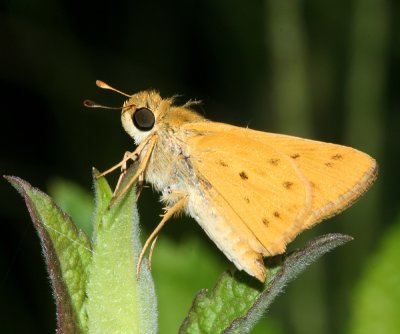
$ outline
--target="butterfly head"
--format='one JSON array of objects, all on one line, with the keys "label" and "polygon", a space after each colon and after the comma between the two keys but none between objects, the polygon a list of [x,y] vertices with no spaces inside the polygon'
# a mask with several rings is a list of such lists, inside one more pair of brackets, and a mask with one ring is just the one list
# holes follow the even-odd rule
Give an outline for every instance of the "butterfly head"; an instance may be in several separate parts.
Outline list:
[{"label": "butterfly head", "polygon": [[162,119],[169,109],[172,102],[170,99],[162,99],[158,92],[151,90],[149,91],[144,91],[134,94],[127,100],[123,104],[121,116],[122,124],[126,132],[134,139],[136,144],[140,144],[143,140],[153,133],[157,131],[162,124]]},{"label": "butterfly head", "polygon": [[174,98],[167,98],[163,99],[157,91],[153,90],[147,90],[131,95],[123,92],[97,79],[96,84],[99,88],[111,90],[128,97],[122,107],[111,107],[102,105],[90,100],[84,100],[84,106],[92,108],[114,109],[122,110],[121,117],[122,125],[125,130],[135,141],[137,145],[147,138],[161,129],[168,128],[176,129],[186,122],[193,122],[203,120],[203,117],[191,110],[191,106],[198,104],[200,101],[189,101],[181,106],[173,106]]}]

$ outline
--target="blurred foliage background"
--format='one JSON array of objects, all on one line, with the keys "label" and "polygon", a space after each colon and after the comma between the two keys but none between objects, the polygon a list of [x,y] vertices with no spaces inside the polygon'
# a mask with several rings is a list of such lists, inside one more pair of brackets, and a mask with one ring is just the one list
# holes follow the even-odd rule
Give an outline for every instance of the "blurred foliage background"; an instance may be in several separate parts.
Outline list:
[{"label": "blurred foliage background", "polygon": [[[93,84],[98,78],[130,94],[146,88],[157,88],[163,96],[182,94],[182,100],[194,98],[203,100],[200,110],[209,119],[272,132],[278,132],[353,146],[374,156],[380,164],[380,176],[373,188],[355,205],[344,213],[302,234],[289,248],[299,247],[314,236],[329,232],[340,232],[354,236],[355,240],[324,258],[289,286],[254,333],[396,333],[399,312],[396,308],[400,302],[399,243],[400,161],[399,154],[400,126],[400,2],[393,0],[309,1],[275,0],[233,1],[224,0],[182,1],[51,1],[1,0],[0,5],[0,43],[1,141],[0,170],[2,174],[17,175],[55,196],[77,220],[89,222],[91,206],[91,166],[104,170],[119,161],[126,150],[132,150],[134,144],[121,127],[118,111],[85,110],[81,101],[87,97],[105,105],[120,106],[125,98],[114,93],[101,90]],[[38,240],[23,203],[13,189],[3,180],[0,186],[1,241],[0,246],[0,333],[54,333],[55,310]],[[221,272],[231,266],[192,219],[180,218],[168,223],[156,247],[153,271],[159,296],[160,333],[174,333],[183,319],[196,292],[202,288],[211,286]],[[161,211],[157,195],[145,188],[139,203],[144,237],[157,225]]]}]

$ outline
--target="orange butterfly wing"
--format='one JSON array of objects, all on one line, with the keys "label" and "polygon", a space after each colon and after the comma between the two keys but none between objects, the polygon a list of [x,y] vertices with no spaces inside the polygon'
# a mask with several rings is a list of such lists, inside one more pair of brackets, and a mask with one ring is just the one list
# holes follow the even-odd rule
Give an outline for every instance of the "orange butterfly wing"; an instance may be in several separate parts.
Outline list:
[{"label": "orange butterfly wing", "polygon": [[213,122],[186,123],[182,128],[191,135],[187,143],[192,162],[197,171],[212,187],[206,191],[222,213],[231,221],[235,228],[245,234],[248,240],[257,239],[265,249],[260,251],[264,255],[272,255],[284,252],[287,243],[297,236],[303,230],[312,226],[322,220],[343,210],[358,198],[376,178],[377,168],[375,160],[360,151],[344,146],[303,139],[295,137],[262,132]]}]

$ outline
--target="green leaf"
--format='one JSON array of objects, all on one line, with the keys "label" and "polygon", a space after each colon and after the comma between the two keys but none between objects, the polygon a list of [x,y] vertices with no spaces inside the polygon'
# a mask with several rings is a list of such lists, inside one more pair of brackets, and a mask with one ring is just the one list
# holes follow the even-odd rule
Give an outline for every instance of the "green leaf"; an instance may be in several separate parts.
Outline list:
[{"label": "green leaf", "polygon": [[223,263],[209,248],[207,244],[201,242],[198,238],[190,237],[186,237],[178,242],[174,242],[165,234],[160,235],[153,253],[152,269],[153,275],[157,289],[157,293],[159,304],[159,325],[163,333],[177,333],[181,322],[187,313],[189,307],[194,294],[202,287],[211,285],[221,273],[225,267]]},{"label": "green leaf", "polygon": [[278,256],[267,260],[267,280],[263,285],[243,272],[227,273],[222,275],[211,292],[204,290],[200,291],[195,299],[187,317],[180,328],[180,334],[209,333],[248,333],[259,319],[263,316],[270,305],[277,295],[282,292],[283,288],[310,264],[327,252],[339,246],[352,239],[348,236],[337,234],[330,234],[316,239],[308,244],[304,248],[287,255]]},{"label": "green leaf", "polygon": [[[100,174],[94,167],[93,170],[93,174],[94,184],[95,202],[95,206],[94,211],[92,216],[93,236],[94,241],[97,235],[97,232],[102,223],[102,219],[103,215],[107,210],[112,197],[113,193],[108,183],[104,177],[98,178]],[[133,209],[136,210],[136,206],[134,204]]]},{"label": "green leaf", "polygon": [[61,209],[69,214],[78,228],[84,231],[89,238],[92,234],[93,226],[90,219],[93,209],[93,200],[90,194],[75,183],[64,179],[56,178],[50,182],[48,189],[50,195]]},{"label": "green leaf", "polygon": [[353,310],[348,333],[353,334],[375,333],[386,334],[392,334],[399,333],[400,325],[400,254],[399,250],[400,240],[400,218],[397,223],[388,229],[381,240],[381,244],[375,255],[367,260],[365,271],[354,293]]},{"label": "green leaf", "polygon": [[[26,202],[34,224],[40,238],[53,288],[57,306],[57,333],[142,333],[151,334],[157,332],[157,311],[154,287],[146,261],[143,261],[140,279],[136,279],[135,269],[141,247],[139,239],[139,221],[136,205],[136,195],[133,187],[117,200],[110,209],[109,204],[112,197],[112,192],[105,178],[96,179],[98,172],[94,169],[96,206],[92,217],[94,228],[92,248],[86,234],[77,229],[71,218],[60,210],[50,197],[17,177],[5,177],[21,193]],[[134,171],[131,167],[127,172],[121,186],[130,179]]]},{"label": "green leaf", "polygon": [[[200,233],[192,236],[186,236],[178,241],[174,241],[165,234],[162,233],[158,239],[156,246],[153,253],[152,270],[157,292],[159,313],[159,327],[162,333],[177,333],[182,320],[186,315],[194,295],[201,287],[211,286],[226,268],[226,262],[222,256],[218,256],[219,250],[210,248],[210,243],[204,241],[198,237]],[[252,332],[265,334],[270,333],[283,333],[283,331],[274,330],[275,324],[272,319],[265,320],[257,324],[257,330]],[[182,221],[172,221],[171,224],[178,224]]]},{"label": "green leaf", "polygon": [[87,323],[87,316],[85,308],[86,292],[87,268],[91,258],[90,242],[84,233],[78,231],[70,217],[61,211],[47,195],[20,178],[11,176],[4,176],[24,198],[33,222],[41,241],[43,251],[54,292],[57,311],[57,325],[59,333],[80,333]]},{"label": "green leaf", "polygon": [[[147,262],[143,261],[140,277],[136,277],[136,266],[141,246],[139,239],[139,220],[136,205],[136,194],[133,187],[122,196],[109,209],[108,204],[112,194],[110,188],[103,177],[95,182],[96,200],[96,207],[94,219],[95,228],[92,261],[90,267],[87,289],[88,301],[87,309],[89,322],[88,323],[89,333],[142,333],[149,334],[157,332],[157,315],[155,291],[148,267]],[[130,168],[124,180],[128,180],[134,171]]]}]

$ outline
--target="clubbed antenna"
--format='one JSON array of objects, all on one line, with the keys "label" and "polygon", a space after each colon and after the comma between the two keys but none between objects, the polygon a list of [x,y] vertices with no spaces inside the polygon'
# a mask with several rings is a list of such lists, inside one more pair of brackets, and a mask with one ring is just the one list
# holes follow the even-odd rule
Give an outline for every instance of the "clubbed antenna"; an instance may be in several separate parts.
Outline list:
[{"label": "clubbed antenna", "polygon": [[116,92],[127,97],[131,97],[131,95],[125,93],[119,90],[112,87],[104,82],[100,80],[96,80],[96,85],[101,88],[104,89],[108,89]]},{"label": "clubbed antenna", "polygon": [[120,110],[123,108],[121,107],[112,107],[99,104],[91,100],[87,100],[89,99],[83,101],[83,105],[86,107],[93,108],[100,108],[107,109]]}]

